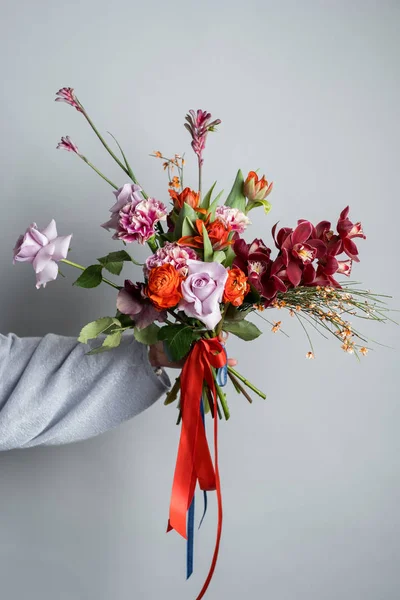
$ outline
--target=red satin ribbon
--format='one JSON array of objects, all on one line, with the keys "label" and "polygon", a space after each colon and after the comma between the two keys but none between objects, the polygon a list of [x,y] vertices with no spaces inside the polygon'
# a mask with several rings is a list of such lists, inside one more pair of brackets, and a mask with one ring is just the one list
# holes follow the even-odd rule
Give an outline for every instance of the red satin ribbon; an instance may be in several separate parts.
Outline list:
[{"label": "red satin ribbon", "polygon": [[[174,529],[187,540],[187,513],[193,498],[197,481],[201,489],[207,491],[216,490],[218,505],[218,523],[216,544],[209,574],[197,600],[203,598],[214,573],[218,555],[222,528],[222,503],[218,463],[218,417],[216,409],[217,401],[212,367],[217,368],[223,367],[227,359],[222,346],[217,338],[197,340],[190,353],[182,370],[181,379],[181,403],[182,425],[172,491],[169,516],[168,531]],[[204,380],[207,384],[214,400],[214,466],[212,462],[200,409],[200,401]]]}]

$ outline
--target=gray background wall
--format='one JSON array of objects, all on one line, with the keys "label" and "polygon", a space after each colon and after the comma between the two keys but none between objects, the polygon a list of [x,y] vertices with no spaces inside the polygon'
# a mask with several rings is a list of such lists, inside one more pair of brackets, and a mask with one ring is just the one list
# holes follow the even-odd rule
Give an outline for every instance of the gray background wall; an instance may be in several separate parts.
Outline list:
[{"label": "gray background wall", "polygon": [[[157,148],[168,154],[189,150],[189,140],[181,124],[188,108],[203,107],[224,121],[218,134],[209,138],[204,179],[228,189],[238,166],[245,171],[258,167],[276,182],[271,217],[256,216],[249,235],[271,241],[269,230],[276,220],[291,226],[297,217],[336,220],[339,211],[350,202],[352,217],[362,220],[369,240],[360,243],[362,261],[353,274],[369,288],[399,297],[398,262],[399,4],[393,1],[213,2],[169,1],[12,1],[1,1],[0,56],[3,93],[0,100],[1,146],[1,297],[0,330],[26,336],[56,332],[75,336],[83,324],[114,309],[113,290],[89,291],[70,288],[75,272],[38,292],[30,268],[11,266],[11,250],[17,235],[33,220],[44,225],[54,216],[62,233],[74,232],[72,257],[86,263],[117,247],[100,227],[112,202],[111,190],[74,156],[54,150],[61,135],[69,134],[83,152],[112,178],[125,182],[76,111],[52,100],[59,87],[72,85],[102,131],[109,129],[120,139],[144,185],[157,197],[166,200],[166,182],[160,165],[147,155]],[[250,345],[231,339],[229,351],[240,359],[241,371],[268,392],[268,400],[250,405],[231,393],[231,421],[221,427],[221,465],[225,511],[225,525],[220,561],[208,598],[296,600],[396,600],[399,596],[399,453],[398,352],[379,347],[360,363],[315,334],[316,361],[304,360],[309,345],[301,330],[286,316],[283,322],[292,339],[272,334],[265,323],[265,335]],[[189,582],[184,582],[184,543],[177,535],[164,533],[178,437],[174,408],[164,408],[161,402],[138,418],[99,438],[71,446],[4,453],[0,456],[0,596],[8,600],[118,600],[167,598],[194,599],[208,570],[216,528],[214,500],[204,527],[198,536],[195,574]],[[375,327],[366,321],[364,330],[384,344],[397,345],[399,332],[394,326]],[[194,160],[187,176],[194,185]]]}]

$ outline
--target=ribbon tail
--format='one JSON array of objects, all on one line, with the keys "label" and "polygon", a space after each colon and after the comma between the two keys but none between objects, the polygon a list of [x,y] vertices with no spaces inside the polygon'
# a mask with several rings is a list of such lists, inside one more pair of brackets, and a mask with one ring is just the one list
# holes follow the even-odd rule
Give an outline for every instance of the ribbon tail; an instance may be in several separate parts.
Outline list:
[{"label": "ribbon tail", "polygon": [[188,532],[187,545],[187,562],[186,579],[189,579],[193,572],[194,552],[194,531],[195,509],[195,497],[193,497],[188,513],[188,521],[187,528]]},{"label": "ribbon tail", "polygon": [[204,509],[202,517],[200,521],[198,529],[200,529],[207,512],[208,503],[207,492],[205,491],[203,491],[204,505]]}]

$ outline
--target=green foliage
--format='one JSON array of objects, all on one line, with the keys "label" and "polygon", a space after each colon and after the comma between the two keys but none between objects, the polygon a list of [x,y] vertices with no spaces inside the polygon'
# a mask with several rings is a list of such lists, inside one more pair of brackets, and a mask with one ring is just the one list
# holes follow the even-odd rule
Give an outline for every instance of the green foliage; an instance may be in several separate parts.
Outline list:
[{"label": "green foliage", "polygon": [[100,353],[111,350],[119,346],[121,342],[123,332],[119,329],[106,336],[104,340],[102,345],[93,349],[86,354],[91,355]]},{"label": "green foliage", "polygon": [[231,245],[226,248],[226,259],[224,265],[227,267],[231,267],[233,262],[236,257],[236,255],[232,247],[232,245]]},{"label": "green foliage", "polygon": [[212,259],[213,262],[217,262],[222,264],[225,260],[226,259],[226,255],[224,251],[220,250],[219,250],[215,252],[214,253]]},{"label": "green foliage", "polygon": [[234,321],[236,322],[244,320],[248,314],[254,310],[252,306],[244,310],[241,310],[233,305],[234,304],[229,304],[228,308],[225,315],[225,321]]},{"label": "green foliage", "polygon": [[178,361],[185,357],[190,350],[192,343],[198,339],[201,336],[193,330],[190,326],[184,325],[177,325],[168,325],[163,327],[159,330],[158,339],[164,341],[166,344],[168,353],[173,361]]},{"label": "green foliage", "polygon": [[119,275],[122,270],[124,262],[132,262],[139,266],[143,266],[133,259],[124,249],[120,251],[112,252],[107,255],[103,257],[98,258],[99,263],[107,270],[111,273],[115,275]]},{"label": "green foliage", "polygon": [[84,288],[93,288],[98,286],[102,281],[102,265],[92,265],[87,267],[73,284]]},{"label": "green foliage", "polygon": [[181,238],[183,234],[183,224],[186,218],[187,218],[194,230],[197,214],[195,211],[190,205],[185,202],[181,210],[180,210],[178,218],[175,226],[174,237],[176,241]]},{"label": "green foliage", "polygon": [[142,329],[134,328],[134,336],[137,341],[141,343],[146,345],[150,345],[155,344],[158,340],[158,334],[160,330],[160,327],[153,323],[146,327]]},{"label": "green foliage", "polygon": [[207,215],[210,215],[210,219],[212,222],[215,218],[215,214],[217,206],[218,206],[219,200],[221,197],[223,193],[223,189],[216,197],[208,209]]},{"label": "green foliage", "polygon": [[246,213],[247,213],[254,208],[256,208],[262,206],[264,207],[264,211],[267,215],[269,213],[272,207],[272,206],[269,201],[268,202],[265,198],[264,200],[260,200],[251,202],[249,202],[246,208]]},{"label": "green foliage", "polygon": [[232,188],[225,203],[225,205],[242,210],[240,211],[245,212],[246,203],[246,199],[243,193],[244,180],[243,175],[240,169],[239,169],[234,183]]},{"label": "green foliage", "polygon": [[82,343],[87,343],[88,340],[97,338],[100,334],[104,333],[112,327],[121,327],[121,323],[117,318],[109,317],[104,317],[90,323],[83,327],[77,340]]},{"label": "green foliage", "polygon": [[182,236],[190,236],[194,235],[197,231],[191,221],[187,216],[183,221],[182,228]]},{"label": "green foliage", "polygon": [[207,262],[211,262],[213,259],[213,248],[207,231],[204,222],[202,225],[203,233],[203,237],[204,257],[204,261]]},{"label": "green foliage", "polygon": [[201,203],[200,207],[206,209],[208,209],[210,205],[212,194],[216,185],[217,182],[214,182],[210,189],[205,195],[202,200]]},{"label": "green foliage", "polygon": [[250,341],[255,339],[259,337],[262,332],[252,323],[248,321],[244,320],[238,321],[224,321],[222,329],[227,332],[231,333],[242,339],[246,341]]}]

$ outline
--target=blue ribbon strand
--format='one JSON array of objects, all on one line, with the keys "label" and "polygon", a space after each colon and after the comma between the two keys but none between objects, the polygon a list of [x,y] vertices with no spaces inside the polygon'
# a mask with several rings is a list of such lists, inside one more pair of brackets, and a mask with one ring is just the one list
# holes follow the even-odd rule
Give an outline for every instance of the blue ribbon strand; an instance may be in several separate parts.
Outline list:
[{"label": "blue ribbon strand", "polygon": [[[188,533],[187,542],[186,579],[189,579],[193,572],[194,554],[194,532],[195,510],[195,498],[194,496],[188,511],[188,516],[187,527]],[[217,382],[220,387],[224,387],[227,383],[228,374],[227,367],[227,356],[225,348],[223,349],[226,359],[225,365],[217,370]],[[207,492],[203,490],[204,506],[204,511],[198,528],[199,530],[207,513],[208,501]],[[200,408],[203,424],[205,424],[205,416],[203,399],[201,396],[200,403]]]}]

